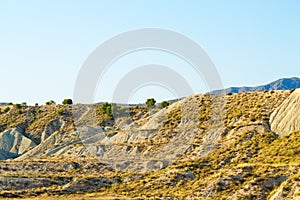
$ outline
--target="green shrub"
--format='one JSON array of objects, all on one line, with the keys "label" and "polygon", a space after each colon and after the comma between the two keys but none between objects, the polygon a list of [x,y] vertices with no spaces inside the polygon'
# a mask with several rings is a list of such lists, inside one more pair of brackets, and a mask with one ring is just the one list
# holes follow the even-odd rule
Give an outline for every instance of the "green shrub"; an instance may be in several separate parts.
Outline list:
[{"label": "green shrub", "polygon": [[61,108],[57,110],[58,115],[63,115],[64,113],[64,109]]},{"label": "green shrub", "polygon": [[148,98],[150,99],[147,99],[145,103],[148,108],[150,108],[154,106],[156,102],[157,101],[153,98]]},{"label": "green shrub", "polygon": [[51,100],[45,103],[47,105],[51,105],[56,104],[55,101]]},{"label": "green shrub", "polygon": [[113,107],[109,106],[106,108],[106,115],[108,116],[112,116],[112,108]]},{"label": "green shrub", "polygon": [[3,109],[3,112],[6,113],[10,110],[10,107],[7,107]]},{"label": "green shrub", "polygon": [[73,103],[72,99],[64,99],[62,102],[63,105],[69,105],[73,104]]},{"label": "green shrub", "polygon": [[112,117],[113,115],[113,111],[112,113],[113,107],[114,106],[110,103],[106,102],[98,106],[97,111],[100,115],[106,115],[106,117]]},{"label": "green shrub", "polygon": [[13,108],[20,109],[22,108],[22,105],[20,104],[14,104],[13,106],[15,107]]},{"label": "green shrub", "polygon": [[169,104],[167,101],[162,101],[160,104],[161,107],[164,108],[170,105]]}]

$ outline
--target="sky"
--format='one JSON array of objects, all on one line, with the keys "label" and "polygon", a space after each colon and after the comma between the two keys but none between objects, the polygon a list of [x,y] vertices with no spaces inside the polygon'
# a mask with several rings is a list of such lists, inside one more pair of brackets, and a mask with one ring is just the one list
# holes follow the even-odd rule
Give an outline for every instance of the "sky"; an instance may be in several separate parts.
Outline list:
[{"label": "sky", "polygon": [[[235,86],[253,86],[268,83],[282,77],[300,77],[300,1],[294,0],[281,1],[277,0],[213,1],[204,1],[196,0],[192,1],[130,0],[126,1],[120,0],[83,1],[75,0],[46,0],[42,1],[34,0],[19,1],[15,0],[0,0],[0,68],[1,72],[0,85],[0,102],[26,102],[31,105],[37,102],[41,104],[52,99],[59,103],[65,98],[72,98],[77,77],[83,64],[91,53],[100,45],[112,37],[121,33],[142,28],[158,28],[171,30],[183,34],[199,44],[204,49],[215,65],[221,77],[224,87]],[[164,52],[147,50],[126,55],[113,63],[99,81],[94,96],[94,102],[105,101],[111,101],[114,89],[120,79],[136,66],[152,63],[161,63],[167,65],[180,74],[187,80],[196,93],[207,92],[204,81],[196,77],[189,65],[177,57]],[[144,102],[147,97],[155,97],[159,101],[176,97],[172,92],[156,85],[147,85],[132,93],[130,102]]]}]

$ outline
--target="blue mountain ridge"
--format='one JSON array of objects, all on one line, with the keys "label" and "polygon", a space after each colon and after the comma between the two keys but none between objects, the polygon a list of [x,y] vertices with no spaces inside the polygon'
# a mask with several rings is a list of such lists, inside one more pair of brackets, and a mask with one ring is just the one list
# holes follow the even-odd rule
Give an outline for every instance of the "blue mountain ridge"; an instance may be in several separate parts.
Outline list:
[{"label": "blue mountain ridge", "polygon": [[217,90],[208,93],[211,94],[224,94],[231,93],[250,92],[262,91],[277,90],[289,90],[293,89],[300,88],[300,78],[294,77],[290,78],[283,78],[275,81],[268,84],[254,87],[230,87],[225,89]]}]

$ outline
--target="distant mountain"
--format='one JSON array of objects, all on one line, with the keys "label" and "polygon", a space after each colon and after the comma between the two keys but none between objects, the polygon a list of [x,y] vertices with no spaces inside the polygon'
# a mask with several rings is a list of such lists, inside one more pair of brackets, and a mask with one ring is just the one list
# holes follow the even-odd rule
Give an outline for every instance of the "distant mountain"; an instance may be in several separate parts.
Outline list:
[{"label": "distant mountain", "polygon": [[261,91],[278,90],[288,90],[293,89],[300,88],[300,78],[294,77],[292,78],[286,78],[280,79],[276,81],[270,83],[266,85],[263,85],[255,87],[231,87],[226,89],[220,90],[216,90],[209,93],[211,94],[225,94],[230,93],[249,92]]}]

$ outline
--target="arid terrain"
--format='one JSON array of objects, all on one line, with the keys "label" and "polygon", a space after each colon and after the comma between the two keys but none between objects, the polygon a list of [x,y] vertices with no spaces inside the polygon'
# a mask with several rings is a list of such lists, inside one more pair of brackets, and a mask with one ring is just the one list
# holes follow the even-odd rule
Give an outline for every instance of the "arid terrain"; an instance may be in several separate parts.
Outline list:
[{"label": "arid terrain", "polygon": [[0,117],[0,198],[25,199],[175,199],[237,199],[264,199],[273,200],[300,199],[300,89],[294,90],[280,90],[220,95],[199,94],[172,102],[167,106],[158,105],[151,107],[138,105],[120,106],[114,104],[72,105],[56,105],[30,106],[2,105]]}]

